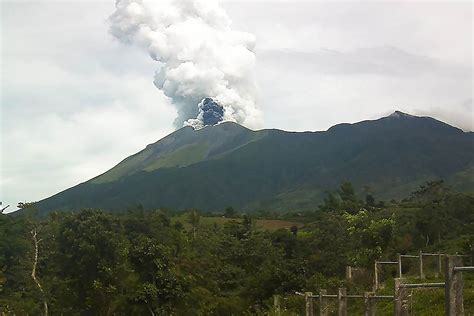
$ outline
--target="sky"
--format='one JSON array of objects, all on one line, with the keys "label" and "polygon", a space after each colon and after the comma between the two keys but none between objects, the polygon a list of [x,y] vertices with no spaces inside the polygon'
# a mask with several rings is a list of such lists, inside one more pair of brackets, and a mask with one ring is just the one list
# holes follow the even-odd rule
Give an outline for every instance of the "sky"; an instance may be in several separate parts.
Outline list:
[{"label": "sky", "polygon": [[[467,131],[474,131],[473,93],[473,3],[469,1],[316,1],[223,1],[221,5],[230,17],[235,30],[250,32],[256,36],[257,105],[263,114],[262,128],[275,128],[293,131],[310,131],[325,130],[338,123],[375,119],[399,110],[412,114],[431,116]],[[125,158],[172,132],[177,114],[169,99],[152,84],[156,65],[145,52],[135,47],[121,44],[108,32],[107,18],[114,10],[114,0],[86,1],[10,1],[0,0],[1,20],[0,39],[0,200],[12,210],[19,201],[38,201],[103,173]]]}]

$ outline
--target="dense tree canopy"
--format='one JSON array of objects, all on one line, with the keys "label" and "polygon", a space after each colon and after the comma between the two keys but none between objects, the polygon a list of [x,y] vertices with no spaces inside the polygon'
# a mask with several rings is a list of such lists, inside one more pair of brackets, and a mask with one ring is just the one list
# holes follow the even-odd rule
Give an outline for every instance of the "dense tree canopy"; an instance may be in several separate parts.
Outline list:
[{"label": "dense tree canopy", "polygon": [[[395,257],[396,253],[408,253],[424,249],[436,251],[471,253],[474,242],[474,198],[470,195],[450,192],[441,182],[430,182],[399,203],[381,203],[368,194],[358,198],[350,183],[345,183],[335,192],[329,192],[323,204],[314,212],[279,214],[278,218],[299,221],[299,225],[287,229],[263,230],[256,227],[254,219],[268,217],[270,213],[240,214],[229,208],[214,218],[233,215],[224,222],[204,223],[206,216],[195,209],[189,210],[181,222],[176,214],[166,210],[145,210],[140,206],[132,207],[122,213],[111,213],[99,210],[84,210],[72,213],[51,213],[47,219],[37,219],[34,215],[34,204],[22,204],[31,211],[20,216],[0,214],[0,311],[22,314],[43,314],[42,300],[46,299],[51,314],[84,315],[236,315],[267,312],[271,307],[271,299],[274,294],[290,294],[296,291],[317,291],[322,287],[333,290],[344,283],[345,265],[370,268],[374,260]],[[33,228],[41,239],[36,274],[44,290],[44,296],[31,278],[34,245],[30,234]]]}]

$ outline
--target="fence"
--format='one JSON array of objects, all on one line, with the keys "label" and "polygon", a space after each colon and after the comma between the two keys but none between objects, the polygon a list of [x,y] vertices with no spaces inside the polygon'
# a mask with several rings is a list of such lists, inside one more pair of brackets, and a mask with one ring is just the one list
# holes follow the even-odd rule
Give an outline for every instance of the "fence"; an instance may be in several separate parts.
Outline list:
[{"label": "fence", "polygon": [[420,279],[425,279],[424,266],[424,257],[433,256],[437,257],[437,271],[436,275],[437,277],[442,274],[442,257],[452,256],[459,257],[470,257],[470,264],[473,265],[473,260],[472,256],[467,255],[463,255],[457,254],[453,255],[438,253],[425,253],[420,250],[418,255],[399,254],[397,255],[398,259],[397,261],[375,261],[374,266],[374,291],[376,291],[380,288],[379,277],[379,269],[381,265],[397,265],[398,272],[398,277],[401,278],[403,277],[402,270],[402,258],[413,258],[418,259],[419,265],[419,275]]},{"label": "fence", "polygon": [[[319,294],[315,295],[311,292],[302,293],[294,292],[298,295],[304,296],[306,316],[314,316],[314,312],[313,299],[319,299],[319,315],[324,316],[329,316],[328,299],[336,299],[338,307],[338,316],[347,316],[348,299],[364,299],[364,316],[375,316],[375,308],[377,300],[389,299],[394,301],[394,316],[402,316],[409,315],[408,292],[409,289],[416,289],[437,288],[444,289],[445,295],[445,316],[455,316],[464,315],[463,294],[463,290],[464,286],[462,272],[474,272],[474,266],[463,266],[461,258],[465,255],[455,255],[435,254],[438,258],[438,272],[440,272],[441,262],[441,256],[445,256],[444,272],[445,278],[445,282],[433,283],[404,283],[404,279],[401,276],[401,260],[402,256],[409,258],[421,258],[419,266],[420,270],[420,277],[423,277],[423,256],[430,254],[420,252],[418,256],[410,255],[398,255],[399,261],[395,262],[389,261],[375,261],[375,283],[374,288],[377,289],[378,285],[378,265],[383,264],[398,264],[399,277],[395,279],[394,295],[377,295],[376,291],[363,293],[358,295],[347,295],[347,288],[338,288],[338,294],[328,294],[325,289],[321,289]],[[274,300],[275,310],[279,316],[281,311],[280,304],[280,298],[276,296]]]},{"label": "fence", "polygon": [[445,261],[445,282],[441,283],[429,283],[409,284],[403,283],[403,278],[395,278],[395,289],[394,312],[395,316],[407,315],[409,314],[408,307],[408,300],[407,289],[440,288],[445,290],[445,315],[452,316],[464,315],[463,294],[464,283],[463,282],[462,272],[474,272],[474,266],[462,266],[462,262],[460,256],[446,256]]},{"label": "fence", "polygon": [[[366,292],[362,295],[353,295],[347,294],[347,288],[338,288],[338,294],[327,294],[327,290],[321,289],[318,295],[315,295],[311,292],[302,293],[296,292],[294,293],[305,297],[305,306],[306,316],[314,316],[313,298],[319,298],[319,314],[323,316],[329,316],[328,299],[337,299],[338,303],[338,316],[347,316],[347,303],[348,299],[364,299],[364,315],[369,316],[375,316],[375,301],[381,299],[388,299],[393,300],[394,296],[386,295],[376,295],[372,292]],[[279,311],[281,307],[274,308]]]}]

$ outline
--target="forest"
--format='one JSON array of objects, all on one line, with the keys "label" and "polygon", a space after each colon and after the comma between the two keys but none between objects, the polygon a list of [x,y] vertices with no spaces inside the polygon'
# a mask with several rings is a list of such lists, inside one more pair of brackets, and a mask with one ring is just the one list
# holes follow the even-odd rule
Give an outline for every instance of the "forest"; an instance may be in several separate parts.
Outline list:
[{"label": "forest", "polygon": [[[338,189],[327,193],[323,203],[307,212],[274,212],[263,210],[246,214],[232,208],[209,213],[193,209],[183,211],[145,209],[140,205],[129,206],[121,212],[93,209],[85,209],[74,212],[51,212],[45,217],[36,214],[34,203],[20,203],[21,212],[0,215],[0,313],[20,315],[179,315],[274,315],[273,295],[284,297],[282,314],[287,315],[302,315],[304,310],[304,301],[293,293],[309,291],[316,292],[323,288],[334,294],[341,285],[354,293],[371,289],[374,260],[395,259],[398,254],[409,254],[424,251],[473,255],[474,241],[474,195],[452,191],[441,181],[430,181],[402,200],[377,201],[367,188],[357,193],[350,183],[342,183]],[[443,315],[443,293],[429,290],[413,296],[413,313],[420,315]],[[472,277],[465,276],[465,311],[474,312],[474,284]],[[344,276],[347,265],[359,268],[363,275],[357,283],[349,285]],[[255,224],[276,219],[290,223],[287,227],[262,227]],[[387,281],[386,294],[394,290],[389,284],[396,271],[386,269],[384,277]],[[407,277],[416,278],[416,263],[403,269]],[[392,309],[388,304],[381,303],[378,315],[390,314]],[[360,314],[355,303],[351,314]]]}]

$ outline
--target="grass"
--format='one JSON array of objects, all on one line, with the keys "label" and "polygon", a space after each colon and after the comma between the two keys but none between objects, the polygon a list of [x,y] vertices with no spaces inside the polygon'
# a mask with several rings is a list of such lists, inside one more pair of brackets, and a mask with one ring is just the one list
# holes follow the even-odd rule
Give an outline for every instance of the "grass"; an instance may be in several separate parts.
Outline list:
[{"label": "grass", "polygon": [[154,161],[155,162],[146,167],[144,170],[148,171],[152,171],[160,168],[177,167],[175,166],[182,167],[187,166],[198,162],[203,160],[207,155],[210,147],[206,144],[193,144],[191,145],[187,145],[171,153],[165,155]]},{"label": "grass", "polygon": [[[444,315],[445,301],[445,294],[444,289],[435,288],[437,289],[409,289],[409,305],[410,315]],[[464,305],[465,315],[474,315],[474,277],[468,273],[463,273],[464,285]],[[377,303],[377,315],[393,315],[393,302],[384,300]],[[407,283],[423,283],[444,282],[444,277],[436,278],[433,276],[428,276],[426,279],[422,280],[415,276],[408,276],[405,281]],[[377,294],[389,295],[393,295],[393,291],[394,283],[392,278],[388,278],[384,288]]]},{"label": "grass", "polygon": [[[440,288],[410,289],[408,293],[408,307],[411,315],[431,315],[435,316],[440,315],[444,315],[445,301],[444,295],[445,295],[444,289]],[[474,274],[470,273],[463,273],[464,285],[464,306],[465,316],[474,315]],[[304,314],[304,299],[300,296],[290,295],[282,298],[282,310],[289,309],[290,313],[282,313],[282,315],[294,315],[294,311],[298,314]],[[436,269],[426,269],[426,279],[420,280],[415,271],[411,274],[406,273],[404,283],[428,283],[445,282],[443,277],[435,277]],[[376,315],[393,315],[394,305],[392,299],[381,299],[376,301]],[[364,311],[364,300],[358,299],[348,299],[348,315],[363,315]],[[394,278],[389,274],[387,274],[381,289],[376,293],[379,295],[394,295]],[[356,284],[347,285],[348,293],[353,294],[361,294],[365,291],[371,291],[367,288],[355,288]],[[337,315],[337,299],[327,299],[330,315]],[[319,305],[319,300],[314,298],[313,302],[315,314],[318,315]],[[329,294],[338,294],[334,289],[327,292]]]}]

